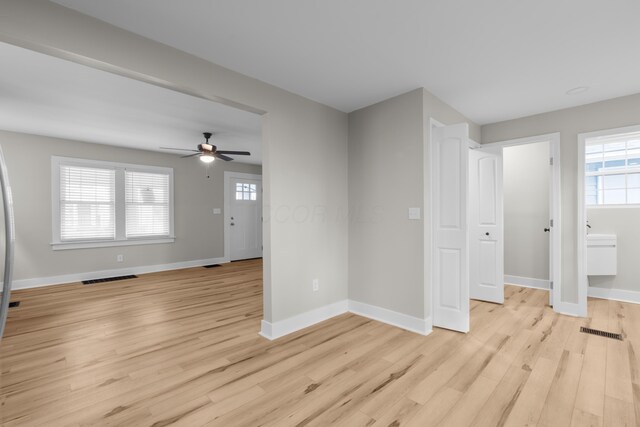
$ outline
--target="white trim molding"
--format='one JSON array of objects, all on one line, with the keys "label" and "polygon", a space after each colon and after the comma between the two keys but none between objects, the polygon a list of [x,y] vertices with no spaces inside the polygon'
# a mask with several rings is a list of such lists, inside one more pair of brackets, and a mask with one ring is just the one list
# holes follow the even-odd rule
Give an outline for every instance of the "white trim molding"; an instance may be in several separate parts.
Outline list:
[{"label": "white trim molding", "polygon": [[505,275],[504,280],[505,284],[515,285],[517,286],[531,288],[546,290],[549,291],[549,280],[517,276],[509,275]]},{"label": "white trim molding", "polygon": [[432,325],[431,318],[422,319],[387,309],[351,300],[342,300],[337,302],[327,305],[275,322],[262,321],[259,335],[270,340],[274,340],[337,316],[348,312],[426,336],[432,332]]},{"label": "white trim molding", "polygon": [[631,303],[640,304],[640,292],[636,291],[624,290],[620,289],[602,288],[593,286],[589,286],[588,291],[588,296],[594,298],[604,299],[625,302]]},{"label": "white trim molding", "polygon": [[52,250],[58,251],[59,250],[67,250],[106,247],[123,246],[133,246],[155,244],[175,243],[175,237],[168,237],[166,238],[134,239],[122,240],[96,241],[51,243]]},{"label": "white trim molding", "polygon": [[265,338],[273,340],[314,325],[334,317],[348,312],[348,300],[342,300],[337,302],[327,305],[278,321],[272,323],[264,320],[261,323],[261,330],[259,334]]},{"label": "white trim molding", "polygon": [[614,134],[622,134],[640,131],[640,125],[631,126],[597,131],[578,134],[578,140],[576,169],[577,187],[576,195],[577,199],[576,231],[577,235],[577,279],[580,310],[586,317],[587,313],[587,296],[600,297],[594,294],[603,295],[607,294],[610,295],[609,299],[616,299],[613,295],[628,296],[627,291],[617,290],[606,290],[602,288],[590,288],[586,269],[587,263],[586,241],[587,231],[587,208],[585,197],[585,149],[587,140]]},{"label": "white trim molding", "polygon": [[553,307],[554,311],[560,314],[576,317],[586,317],[586,310],[582,311],[581,305],[577,303],[561,302],[559,303],[554,302]]},{"label": "white trim molding", "polygon": [[384,308],[356,301],[349,300],[349,312],[407,330],[416,333],[423,335],[429,335],[432,331],[432,322],[430,317],[423,319],[394,311]]},{"label": "white trim molding", "polygon": [[196,267],[213,264],[220,264],[230,262],[225,258],[212,258],[208,259],[196,260],[164,264],[132,267],[108,270],[68,274],[64,275],[14,280],[12,284],[12,290],[27,289],[55,285],[76,283],[85,280],[108,277],[114,277],[135,274],[142,274],[173,270]]},{"label": "white trim molding", "polygon": [[[561,300],[563,283],[562,282],[562,217],[561,206],[562,202],[561,195],[562,191],[561,178],[562,173],[561,166],[561,137],[559,132],[546,134],[503,141],[485,144],[481,147],[508,147],[548,141],[550,149],[550,156],[553,160],[551,166],[551,204],[550,219],[553,219],[550,248],[552,253],[550,257],[550,265],[551,275],[550,280],[554,281],[554,286],[550,296],[550,301],[553,305],[553,309],[557,312],[561,312],[560,307],[564,307]],[[585,316],[586,314],[586,295],[584,300]],[[579,293],[578,300],[582,301]]]}]

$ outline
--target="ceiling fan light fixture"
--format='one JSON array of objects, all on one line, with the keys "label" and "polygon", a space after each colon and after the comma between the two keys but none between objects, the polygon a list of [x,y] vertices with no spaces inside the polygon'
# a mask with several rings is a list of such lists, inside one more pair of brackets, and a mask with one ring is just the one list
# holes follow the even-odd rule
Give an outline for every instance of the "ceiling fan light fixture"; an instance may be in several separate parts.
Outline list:
[{"label": "ceiling fan light fixture", "polygon": [[200,158],[201,161],[208,164],[214,162],[215,158],[213,155],[201,155]]}]

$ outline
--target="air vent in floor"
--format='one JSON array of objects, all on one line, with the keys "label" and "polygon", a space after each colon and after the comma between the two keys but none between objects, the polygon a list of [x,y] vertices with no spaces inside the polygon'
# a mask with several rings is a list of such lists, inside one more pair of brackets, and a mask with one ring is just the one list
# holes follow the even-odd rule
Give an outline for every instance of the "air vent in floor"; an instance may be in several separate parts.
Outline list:
[{"label": "air vent in floor", "polygon": [[20,305],[20,301],[14,301],[9,303],[9,308],[18,307]]},{"label": "air vent in floor", "polygon": [[591,334],[608,338],[620,340],[622,341],[623,339],[622,335],[617,333],[608,332],[600,330],[583,327],[580,327],[580,332]]},{"label": "air vent in floor", "polygon": [[137,276],[135,275],[124,275],[126,276],[121,276],[105,278],[86,280],[82,281],[82,283],[86,285],[99,283],[116,281],[130,279],[137,278]]},{"label": "air vent in floor", "polygon": [[205,268],[209,268],[220,267],[220,264],[210,264],[212,265],[208,265],[202,266]]}]

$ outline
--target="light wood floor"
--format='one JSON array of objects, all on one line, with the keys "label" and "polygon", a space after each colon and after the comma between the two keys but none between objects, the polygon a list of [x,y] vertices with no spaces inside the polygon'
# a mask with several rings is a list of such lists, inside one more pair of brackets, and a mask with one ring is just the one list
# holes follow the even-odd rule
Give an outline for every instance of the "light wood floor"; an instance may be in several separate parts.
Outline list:
[{"label": "light wood floor", "polygon": [[[545,306],[547,292],[507,286],[505,306],[472,302],[472,332],[466,335],[437,329],[427,338],[348,313],[271,343],[257,334],[261,317],[261,260],[252,260],[209,269],[199,268],[146,275],[134,280],[86,286],[75,284],[15,292],[13,299],[22,301],[20,307],[11,310],[5,338],[0,345],[0,418],[5,426],[145,425],[220,426],[296,425],[395,426],[499,426],[600,426],[635,425],[640,418],[640,306],[602,300],[589,300],[590,319],[579,319],[558,315]],[[578,333],[582,324],[625,334],[624,342]]]}]

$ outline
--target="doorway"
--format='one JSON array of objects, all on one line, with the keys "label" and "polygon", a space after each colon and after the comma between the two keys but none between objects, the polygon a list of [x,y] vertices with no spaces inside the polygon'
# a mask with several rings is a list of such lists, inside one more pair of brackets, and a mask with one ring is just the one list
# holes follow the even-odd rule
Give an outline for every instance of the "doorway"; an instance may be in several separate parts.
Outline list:
[{"label": "doorway", "polygon": [[521,286],[545,289],[549,289],[549,304],[556,312],[565,313],[561,298],[561,225],[560,202],[560,137],[558,133],[517,139],[482,145],[482,150],[499,150],[502,164],[504,200],[502,207],[504,218],[504,282]]},{"label": "doorway", "polygon": [[550,289],[551,276],[550,247],[551,220],[550,205],[550,149],[548,140],[526,144],[503,148],[504,164],[504,189],[505,195],[504,206],[505,228],[505,283],[519,286],[546,289]]},{"label": "doorway", "polygon": [[261,175],[225,171],[225,178],[225,252],[230,261],[235,261],[262,257],[262,179]]},{"label": "doorway", "polygon": [[430,140],[428,148],[430,171],[430,194],[425,199],[431,206],[431,220],[430,235],[425,237],[426,254],[430,252],[430,261],[424,264],[431,266],[431,286],[432,322],[434,326],[465,332],[469,331],[469,298],[498,303],[502,303],[504,299],[504,256],[503,151],[505,147],[517,146],[542,142],[547,143],[548,169],[550,174],[548,196],[548,222],[539,232],[548,235],[549,300],[555,311],[562,313],[560,257],[561,228],[560,213],[560,138],[558,133],[482,145],[470,141],[467,123],[446,126],[431,119],[429,123]]},{"label": "doorway", "polygon": [[577,251],[578,297],[577,310],[579,316],[587,316],[587,296],[616,300],[637,302],[632,293],[625,290],[625,284],[637,282],[634,238],[637,221],[636,211],[640,203],[640,125],[624,127],[578,134],[577,175]]}]

